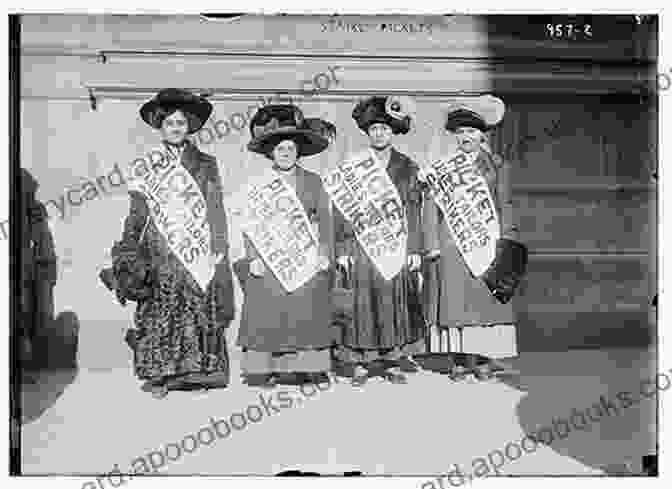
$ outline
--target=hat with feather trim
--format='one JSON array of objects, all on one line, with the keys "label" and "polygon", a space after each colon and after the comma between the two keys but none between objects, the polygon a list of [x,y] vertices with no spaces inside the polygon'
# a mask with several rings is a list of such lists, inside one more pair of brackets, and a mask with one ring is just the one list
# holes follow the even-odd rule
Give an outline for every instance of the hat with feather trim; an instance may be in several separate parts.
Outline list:
[{"label": "hat with feather trim", "polygon": [[367,133],[370,126],[375,123],[384,123],[391,127],[393,134],[404,134],[408,133],[410,129],[415,107],[411,97],[395,96],[374,96],[360,101],[353,110],[352,116],[358,126],[363,132]]},{"label": "hat with feather trim", "polygon": [[479,97],[463,97],[452,99],[443,105],[443,109],[446,119],[444,126],[446,130],[453,132],[459,127],[473,127],[485,132],[491,129],[499,123],[503,118],[506,108],[504,102],[497,97],[490,95],[484,95]]}]

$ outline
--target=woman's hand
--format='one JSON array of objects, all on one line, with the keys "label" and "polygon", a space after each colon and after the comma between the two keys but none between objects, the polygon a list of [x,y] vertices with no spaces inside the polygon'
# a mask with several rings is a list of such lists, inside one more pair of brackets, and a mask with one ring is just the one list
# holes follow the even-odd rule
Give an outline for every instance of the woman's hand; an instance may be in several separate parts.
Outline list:
[{"label": "woman's hand", "polygon": [[351,256],[347,255],[342,255],[344,256],[339,256],[336,261],[341,266],[346,269],[348,269],[351,265],[353,261]]},{"label": "woman's hand", "polygon": [[318,257],[318,267],[319,271],[326,271],[328,270],[330,266],[330,262],[327,256],[320,254]]},{"label": "woman's hand", "polygon": [[263,277],[265,273],[265,265],[260,258],[256,258],[251,261],[250,266],[250,274],[256,277]]},{"label": "woman's hand", "polygon": [[433,249],[428,252],[425,257],[427,260],[431,260],[435,259],[439,257],[441,253],[440,249]]},{"label": "woman's hand", "polygon": [[214,268],[215,267],[224,259],[224,254],[222,253],[212,253],[209,257],[209,262],[210,266]]},{"label": "woman's hand", "polygon": [[419,270],[419,269],[421,265],[421,258],[419,254],[410,254],[407,259],[407,263],[408,267],[411,272]]}]

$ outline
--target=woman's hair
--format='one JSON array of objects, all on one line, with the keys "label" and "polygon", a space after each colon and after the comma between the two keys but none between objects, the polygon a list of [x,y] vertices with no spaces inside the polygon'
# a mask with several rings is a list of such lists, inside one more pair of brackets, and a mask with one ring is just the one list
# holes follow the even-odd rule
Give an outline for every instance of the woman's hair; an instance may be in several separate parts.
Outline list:
[{"label": "woman's hair", "polygon": [[189,133],[193,132],[194,128],[198,127],[201,124],[197,117],[190,113],[182,110],[176,107],[171,107],[159,106],[152,115],[153,121],[153,125],[158,128],[161,128],[165,119],[169,116],[173,114],[178,111],[187,119],[188,129]]}]

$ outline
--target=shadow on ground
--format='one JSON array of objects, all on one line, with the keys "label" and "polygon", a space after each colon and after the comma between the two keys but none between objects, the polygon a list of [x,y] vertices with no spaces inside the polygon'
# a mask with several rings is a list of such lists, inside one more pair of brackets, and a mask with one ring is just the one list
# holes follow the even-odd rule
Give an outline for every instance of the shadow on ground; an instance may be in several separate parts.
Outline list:
[{"label": "shadow on ground", "polygon": [[[573,458],[583,464],[603,471],[609,475],[641,473],[643,457],[655,453],[657,424],[654,399],[643,398],[640,393],[642,379],[655,379],[655,349],[651,347],[634,349],[576,350],[567,352],[527,353],[510,363],[521,372],[520,376],[500,379],[508,385],[528,394],[520,400],[516,410],[521,428],[526,434],[537,434],[546,426],[553,430],[552,441],[547,431],[541,438],[550,441],[549,447],[559,454]],[[617,396],[624,391],[641,401],[626,407]]]},{"label": "shadow on ground", "polygon": [[21,406],[22,424],[28,424],[34,421],[43,415],[49,408],[53,406],[65,391],[69,385],[73,383],[77,375],[78,369],[74,368],[69,369],[51,370],[46,370],[30,372],[29,376],[34,381],[22,383],[22,393]]}]

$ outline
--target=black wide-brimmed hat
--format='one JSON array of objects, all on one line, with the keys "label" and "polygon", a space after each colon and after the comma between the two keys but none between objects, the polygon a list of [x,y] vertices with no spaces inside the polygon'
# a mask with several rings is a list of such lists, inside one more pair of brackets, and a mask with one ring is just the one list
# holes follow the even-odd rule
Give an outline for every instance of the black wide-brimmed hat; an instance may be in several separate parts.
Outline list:
[{"label": "black wide-brimmed hat", "polygon": [[391,127],[393,134],[407,134],[411,127],[412,115],[415,106],[409,97],[383,96],[374,96],[369,98],[362,100],[353,109],[352,116],[358,126],[363,132],[367,133],[370,126],[375,123],[384,123]]},{"label": "black wide-brimmed hat", "polygon": [[320,134],[327,139],[330,143],[334,142],[337,134],[336,127],[331,123],[325,120],[318,118],[306,118],[305,121],[306,126],[311,129],[311,130]]},{"label": "black wide-brimmed hat", "polygon": [[212,104],[203,97],[197,95],[182,89],[172,88],[168,88],[160,91],[154,98],[147,102],[141,107],[140,112],[141,117],[147,124],[156,129],[160,129],[163,121],[157,115],[160,108],[171,112],[179,110],[188,115],[189,123],[188,133],[191,134],[200,130],[211,115],[213,109]]},{"label": "black wide-brimmed hat", "polygon": [[284,140],[293,140],[296,144],[299,157],[315,155],[325,150],[329,144],[329,126],[334,127],[331,123],[317,119],[305,119],[301,110],[293,105],[267,105],[259,109],[250,121],[250,130],[252,139],[248,144],[248,150],[269,156],[277,144]]},{"label": "black wide-brimmed hat", "polygon": [[444,109],[446,120],[444,127],[447,130],[453,132],[459,127],[473,127],[485,132],[491,129],[501,121],[505,112],[505,106],[503,100],[491,95],[484,95],[482,96],[473,98],[462,97],[453,99],[444,105]]}]

